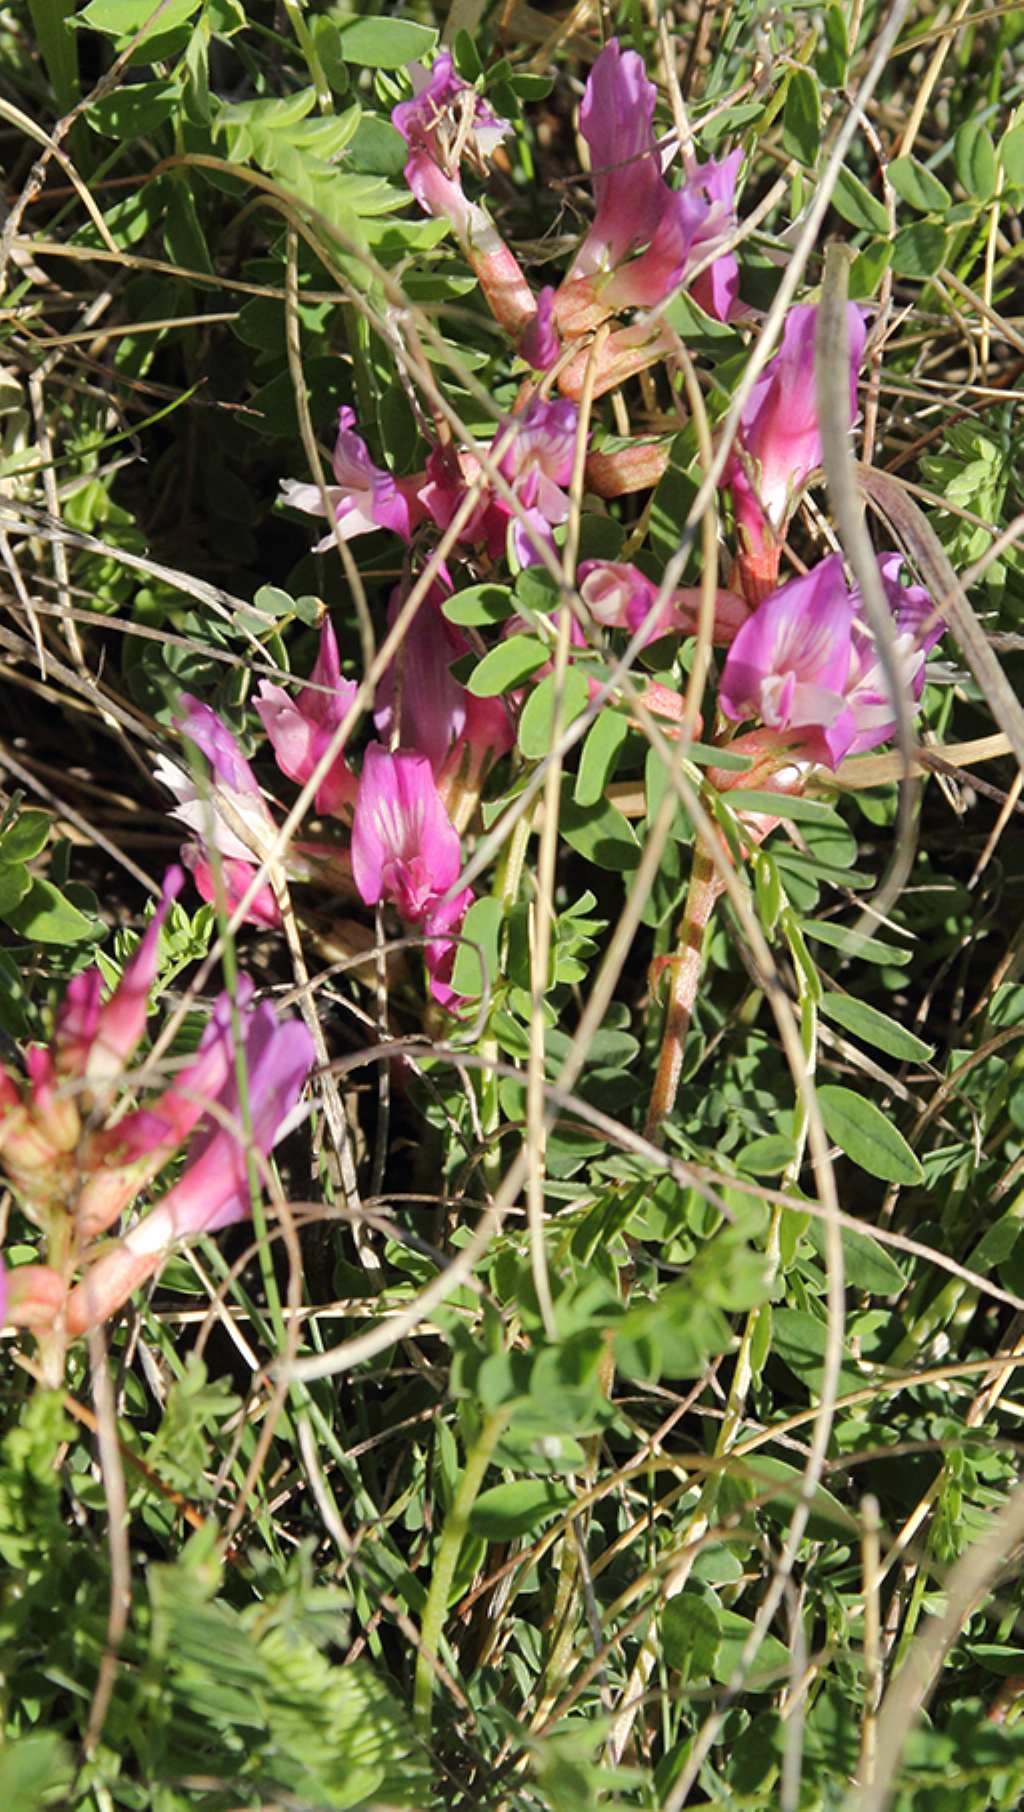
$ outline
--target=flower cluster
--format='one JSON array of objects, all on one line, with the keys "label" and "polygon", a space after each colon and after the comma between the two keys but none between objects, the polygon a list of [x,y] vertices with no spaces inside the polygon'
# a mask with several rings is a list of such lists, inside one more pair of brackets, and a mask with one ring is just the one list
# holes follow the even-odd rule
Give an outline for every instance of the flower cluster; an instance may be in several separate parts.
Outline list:
[{"label": "flower cluster", "polygon": [[[157,964],[160,927],[185,878],[179,868],[167,874],[157,910],[113,993],[105,1002],[100,968],[87,969],[69,982],[49,1046],[29,1045],[25,1055],[26,1079],[0,1067],[0,1164],[21,1207],[46,1238],[48,1263],[20,1266],[5,1275],[4,1320],[64,1340],[103,1322],[158,1266],[178,1238],[222,1229],[251,1211],[248,1153],[267,1155],[287,1129],[315,1056],[310,1035],[298,1019],[279,1020],[269,1003],[254,1004],[252,985],[243,978],[234,992],[218,998],[196,1054],[155,1099],[120,1112],[127,1067],[142,1038]],[[165,1195],[114,1244],[96,1245],[187,1144],[184,1170]]]},{"label": "flower cluster", "polygon": [[[424,211],[448,221],[462,251],[476,273],[496,319],[517,340],[521,353],[537,371],[551,370],[566,349],[606,319],[654,309],[678,290],[687,287],[697,304],[722,322],[736,309],[739,273],[732,245],[737,229],[735,193],[742,153],[701,165],[685,150],[680,184],[671,186],[664,173],[678,147],[660,145],[653,130],[657,92],[636,52],[624,51],[612,37],[593,66],[580,109],[580,131],[588,147],[595,213],[560,286],[546,286],[535,299],[519,266],[482,209],[466,200],[458,165],[467,152],[481,165],[511,129],[455,71],[450,55],[441,53],[429,74],[414,70],[415,98],[394,108],[391,119],[410,147],[405,178]],[[613,332],[597,383],[598,394],[658,359],[665,349],[657,323],[641,321]],[[582,374],[579,361],[570,361],[559,383],[568,395],[576,394]]]},{"label": "flower cluster", "polygon": [[[586,370],[592,401],[665,355],[664,304],[684,289],[707,316],[745,328],[756,317],[739,299],[736,196],[742,153],[698,163],[691,146],[655,134],[656,91],[638,56],[611,39],[595,62],[578,113],[593,192],[593,215],[560,280],[535,293],[485,211],[463,189],[464,160],[481,173],[510,130],[442,52],[428,71],[412,69],[413,94],[392,115],[407,148],[406,181],[421,209],[448,221],[524,376],[512,407],[505,399],[488,446],[436,432],[414,474],[397,478],[374,460],[350,407],[340,409],[330,483],[284,483],[282,502],[330,523],[317,552],[380,531],[402,543],[403,577],[386,607],[389,636],[401,616],[404,634],[373,689],[344,674],[334,627],[325,615],[310,676],[294,690],[263,681],[253,706],[281,776],[313,794],[319,841],[286,840],[273,804],[233,732],[206,703],[183,693],[175,723],[185,749],[181,763],[161,756],[155,770],[188,834],[181,857],[201,894],[267,932],[280,928],[286,883],[307,881],[386,913],[422,951],[431,998],[457,1014],[452,963],[473,892],[462,883],[464,846],[492,768],[515,747],[517,714],[550,667],[537,645],[528,684],[495,699],[466,688],[464,661],[487,650],[485,637],[449,619],[459,568],[488,583],[539,564],[560,572],[574,476],[584,456],[578,400]],[[248,1212],[250,1156],[267,1154],[288,1124],[312,1064],[312,1040],[298,1020],[279,1021],[245,981],[217,1002],[196,1056],[154,1101],[122,1109],[124,1070],[143,1035],[161,925],[184,878],[175,868],[138,950],[106,1002],[98,969],[71,981],[49,1047],[29,1048],[24,1081],[0,1068],[0,1167],[48,1242],[47,1263],[17,1268],[5,1282],[7,1320],[64,1338],[98,1324],[152,1271],[179,1235],[217,1229]],[[698,588],[668,589],[648,567],[629,560],[583,559],[573,576],[567,657],[575,662],[617,635],[676,659],[679,641],[707,628],[719,659],[717,700],[703,699],[711,741],[755,756],[751,772],[726,784],[800,791],[814,765],[830,768],[885,741],[921,701],[927,656],[943,630],[937,612],[896,551],[878,554],[878,583],[892,617],[881,649],[838,553],[778,583],[794,512],[823,457],[814,376],[818,306],[805,302],[785,316],[779,346],[751,390],[722,469],[734,550],[728,585],[706,601]],[[666,455],[644,440],[586,457],[583,489],[611,499],[656,483]],[[187,1143],[184,1169],[172,1188],[108,1250],[94,1247]],[[869,313],[850,304],[848,426],[854,425]],[[645,685],[644,704],[679,731],[683,698],[662,675]],[[493,586],[504,622],[495,639],[528,629],[508,587]]]},{"label": "flower cluster", "polygon": [[[534,564],[553,544],[552,529],[566,521],[569,506],[565,488],[571,476],[577,428],[576,406],[564,400],[546,402],[538,397],[501,422],[482,460],[474,450],[457,450],[450,444],[433,446],[423,471],[397,481],[373,462],[364,440],[355,432],[353,411],[342,407],[333,460],[335,484],[323,488],[286,479],[282,486],[282,502],[306,512],[323,515],[325,498],[337,532],[347,540],[377,529],[390,530],[408,542],[419,525],[427,520],[442,531],[461,513],[457,539],[464,548],[480,550],[491,562],[503,558],[511,528],[515,558],[520,566]],[[334,531],[318,543],[319,552],[334,545]]]},{"label": "flower cluster", "polygon": [[[349,757],[359,687],[342,675],[334,629],[324,622],[316,664],[296,695],[264,682],[254,703],[282,774],[303,787],[317,775],[315,810],[344,827],[333,845],[294,844],[282,861],[276,825],[260,786],[229,731],[198,701],[184,697],[180,729],[210,765],[206,787],[166,761],[159,770],[194,837],[182,854],[205,898],[219,895],[257,924],[272,928],[281,918],[273,872],[293,880],[323,878],[326,866],[368,906],[389,905],[407,930],[422,936],[431,993],[450,1007],[453,940],[473,896],[460,886],[462,832],[470,826],[487,772],[513,745],[515,715],[527,695],[478,699],[453,671],[473,645],[444,612],[457,560],[479,578],[553,559],[579,450],[578,382],[597,328],[606,336],[591,386],[596,396],[664,354],[659,307],[681,289],[720,323],[753,318],[739,300],[736,195],[741,152],[699,163],[690,143],[655,133],[656,91],[638,55],[611,38],[595,62],[578,112],[594,197],[593,216],[561,279],[536,295],[484,210],[464,194],[463,163],[482,173],[510,130],[442,51],[428,71],[412,66],[412,97],[395,107],[392,121],[407,145],[406,180],[420,207],[449,223],[496,319],[535,376],[526,379],[487,448],[440,438],[429,444],[421,470],[398,479],[375,462],[348,406],[340,410],[331,484],[284,483],[282,502],[331,521],[317,551],[377,530],[400,538],[413,575],[431,541],[445,535],[447,559],[406,625],[402,644],[367,701],[378,739]],[[756,739],[759,779],[815,763],[829,766],[888,739],[901,712],[884,675],[895,676],[910,711],[921,699],[926,654],[942,630],[925,592],[902,582],[900,556],[881,554],[878,575],[893,612],[892,659],[883,660],[837,554],[779,586],[780,565],[793,512],[822,459],[814,371],[819,309],[810,303],[792,307],[782,325],[781,343],[750,392],[723,470],[736,538],[731,584],[712,599],[711,641],[725,651],[714,734],[723,740]],[[579,564],[568,658],[620,631],[642,646],[695,633],[701,620],[700,590],[666,592],[651,572],[631,562],[593,559]],[[651,485],[664,467],[664,456],[635,444],[587,459],[584,482],[609,497]],[[849,305],[849,424],[856,420],[858,378],[867,336],[867,311]],[[682,697],[659,680],[646,688],[647,708],[679,721]],[[408,579],[390,597],[388,628],[407,607]],[[511,614],[502,635],[528,627]],[[534,683],[551,668],[535,664]]]}]

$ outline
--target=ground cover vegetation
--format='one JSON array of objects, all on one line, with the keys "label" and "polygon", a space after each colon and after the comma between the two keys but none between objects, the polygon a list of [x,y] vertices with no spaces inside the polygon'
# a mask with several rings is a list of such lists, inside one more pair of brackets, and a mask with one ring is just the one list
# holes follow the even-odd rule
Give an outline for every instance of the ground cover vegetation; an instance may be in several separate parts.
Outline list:
[{"label": "ground cover vegetation", "polygon": [[0,589],[0,1162],[3,1220],[0,1476],[0,1792],[10,1812],[46,1807],[581,1812],[596,1808],[1009,1812],[1024,1797],[1024,1493],[1019,1464],[1024,1307],[1021,420],[1024,22],[1018,5],[712,0],[545,9],[519,0],[354,11],[309,0],[14,0],[0,6]]}]

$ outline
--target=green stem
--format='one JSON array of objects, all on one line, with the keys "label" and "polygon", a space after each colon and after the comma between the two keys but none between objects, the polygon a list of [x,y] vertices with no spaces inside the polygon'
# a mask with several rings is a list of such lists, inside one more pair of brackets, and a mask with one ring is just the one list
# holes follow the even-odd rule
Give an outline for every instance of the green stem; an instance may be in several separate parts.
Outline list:
[{"label": "green stem", "polygon": [[439,1542],[422,1619],[414,1689],[414,1711],[417,1724],[423,1735],[429,1738],[435,1667],[452,1583],[473,1508],[494,1450],[509,1420],[510,1410],[500,1409],[485,1418],[473,1447],[468,1452],[465,1466]]},{"label": "green stem", "polygon": [[[746,1412],[746,1404],[754,1374],[753,1354],[764,1316],[771,1314],[768,1299],[749,1312],[739,1346],[730,1392],[715,1448],[716,1457],[729,1452],[736,1440]],[[800,1002],[802,1044],[809,1078],[813,1078],[816,1062],[819,984],[791,911],[787,908],[782,917],[782,926],[794,958]],[[781,1189],[786,1193],[795,1188],[802,1167],[808,1131],[808,1114],[803,1092],[798,1090],[794,1110],[794,1150],[781,1181]],[[773,1209],[766,1242],[767,1287],[770,1296],[782,1261],[781,1238],[783,1216],[789,1211],[780,1204]],[[717,1483],[711,1474],[705,1494],[709,1517]]]},{"label": "green stem", "polygon": [[283,0],[284,9],[294,32],[311,77],[316,93],[317,105],[320,112],[326,114],[330,112],[332,106],[330,86],[324,71],[313,36],[304,17],[300,0]]}]

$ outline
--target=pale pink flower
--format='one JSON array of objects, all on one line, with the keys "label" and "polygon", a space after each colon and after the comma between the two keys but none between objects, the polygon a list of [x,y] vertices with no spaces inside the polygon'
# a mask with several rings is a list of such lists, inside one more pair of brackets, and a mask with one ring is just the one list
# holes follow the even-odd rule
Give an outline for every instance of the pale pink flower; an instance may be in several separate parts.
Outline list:
[{"label": "pale pink flower", "polygon": [[[944,625],[924,587],[901,584],[903,557],[896,552],[878,555],[878,565],[884,591],[893,614],[895,634],[894,658],[899,681],[912,714],[923,692],[926,656],[944,632]],[[877,646],[861,614],[852,623],[851,662],[845,690],[856,733],[847,752],[853,754],[867,752],[893,737],[898,723]],[[853,591],[854,611],[861,610],[860,591]]]},{"label": "pale pink flower", "polygon": [[455,73],[450,53],[440,52],[428,74],[417,64],[409,68],[415,91],[413,99],[392,109],[392,121],[410,147],[404,175],[421,208],[433,217],[448,219],[465,257],[476,274],[496,320],[518,339],[536,318],[537,305],[517,261],[482,208],[464,195],[460,172],[461,159],[467,156],[481,169],[510,128],[473,89]]},{"label": "pale pink flower", "polygon": [[[178,802],[170,813],[195,833],[195,840],[182,847],[181,856],[204,900],[215,903],[218,898],[216,881],[219,872],[228,910],[233,911],[247,891],[259,865],[276,838],[276,827],[251,768],[231,733],[212,709],[186,693],[180,699],[186,715],[176,725],[205,757],[211,770],[209,784],[201,787],[190,774],[164,756],[157,757],[154,776],[172,792]],[[274,927],[280,925],[280,913],[271,887],[263,882],[247,913],[248,922]]]},{"label": "pale pink flower", "polygon": [[390,119],[411,149],[405,168],[406,181],[427,213],[459,213],[465,199],[441,198],[440,178],[460,191],[459,160],[468,153],[479,162],[493,155],[504,137],[512,130],[510,123],[498,117],[475,89],[456,74],[450,52],[438,53],[429,72],[416,62],[408,70],[414,91],[413,98],[394,107]]},{"label": "pale pink flower", "polygon": [[[263,681],[254,702],[281,771],[299,785],[304,785],[318,765],[324,753],[350,709],[358,689],[357,682],[342,679],[336,639],[329,618],[322,624],[319,653],[308,683],[293,697],[282,687]],[[337,756],[316,792],[316,810],[324,814],[336,814],[355,799],[356,780],[342,754]]]},{"label": "pale pink flower", "polygon": [[[388,529],[408,541],[424,513],[419,501],[420,477],[398,479],[374,464],[364,440],[355,430],[355,413],[349,406],[339,408],[339,425],[332,463],[335,483],[325,487],[329,511],[343,539],[348,540],[378,529]],[[324,501],[319,485],[284,479],[279,498],[289,506],[314,515],[324,515]],[[336,545],[333,530],[315,546],[318,553]]]},{"label": "pale pink flower", "polygon": [[[554,547],[552,529],[568,519],[569,501],[564,489],[572,476],[578,415],[575,404],[564,400],[548,402],[535,396],[522,410],[502,420],[491,444],[490,455],[516,498],[516,509],[490,485],[485,484],[478,503],[462,530],[459,538],[468,544],[483,545],[492,561],[503,557],[511,523],[515,556],[521,566],[538,563],[538,544]],[[446,529],[480,468],[477,460],[470,452],[456,453],[450,448],[435,448],[428,461],[428,479],[421,496],[437,527]]]},{"label": "pale pink flower", "polygon": [[[633,564],[603,560],[582,561],[578,569],[579,592],[594,619],[606,628],[624,629],[632,636],[647,621],[659,595],[659,587]],[[646,626],[645,645],[669,633],[692,635],[698,628],[701,600],[700,588],[681,588],[673,592]],[[749,606],[735,594],[726,590],[717,591],[711,638],[716,645],[728,646],[750,614]]]}]

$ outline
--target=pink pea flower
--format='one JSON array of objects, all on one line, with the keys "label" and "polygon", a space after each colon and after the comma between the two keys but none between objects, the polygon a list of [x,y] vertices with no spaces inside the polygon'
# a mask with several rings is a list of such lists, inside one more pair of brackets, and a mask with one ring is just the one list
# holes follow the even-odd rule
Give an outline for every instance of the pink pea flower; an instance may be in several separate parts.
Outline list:
[{"label": "pink pea flower", "polygon": [[771,729],[804,732],[809,740],[818,740],[830,765],[837,765],[851,746],[857,731],[845,695],[850,667],[854,601],[844,579],[841,555],[834,555],[775,591],[762,603],[735,636],[723,666],[718,702],[727,717],[737,722],[755,718]]},{"label": "pink pea flower", "polygon": [[[452,675],[452,664],[471,650],[471,645],[459,627],[446,619],[442,608],[448,590],[436,583],[423,599],[407,631],[400,654],[384,671],[375,701],[374,720],[380,738],[388,744],[393,740],[426,754],[437,781],[454,765],[461,765],[462,752],[468,749],[474,768],[489,756],[494,760],[513,746],[514,734],[508,711],[502,699],[477,699]],[[391,627],[404,601],[401,588],[396,588],[389,603],[388,622]],[[400,712],[396,724],[395,703],[400,687]]]},{"label": "pink pea flower", "polygon": [[[75,1220],[82,1236],[91,1237],[109,1227],[172,1157],[225,1088],[235,1069],[234,1024],[230,997],[225,993],[218,997],[196,1053],[157,1099],[123,1116],[114,1126],[91,1133],[82,1152],[83,1179],[75,1206]],[[235,992],[243,1028],[253,995],[253,984],[243,975]]]},{"label": "pink pea flower", "polygon": [[392,753],[372,742],[365,752],[353,822],[351,849],[353,876],[359,893],[366,905],[389,899],[408,923],[420,922],[432,904],[455,882],[461,866],[460,840],[444,809],[426,755],[404,748]]},{"label": "pink pea flower", "polygon": [[614,37],[609,41],[590,73],[580,111],[580,128],[589,148],[596,214],[554,304],[554,317],[563,332],[575,336],[594,326],[609,313],[635,307],[651,307],[664,299],[710,256],[714,262],[698,276],[695,297],[706,311],[725,321],[737,300],[738,266],[724,245],[736,227],[735,186],[742,153],[701,166],[691,160],[680,189],[672,190],[663,176],[664,161],[652,125],[657,92],[636,52],[622,50]]},{"label": "pink pea flower", "polygon": [[550,370],[559,357],[560,345],[554,318],[555,287],[550,285],[542,288],[538,294],[536,315],[523,332],[520,343],[520,350],[523,356],[534,369],[541,371]]},{"label": "pink pea flower", "polygon": [[456,74],[450,53],[440,52],[428,73],[416,63],[409,68],[415,96],[392,109],[392,121],[410,148],[404,171],[407,183],[425,213],[449,221],[463,253],[476,274],[496,320],[517,338],[529,327],[538,312],[533,296],[517,261],[482,208],[465,197],[460,174],[461,158],[468,155],[481,169],[512,127],[497,116],[477,92]]},{"label": "pink pea flower", "polygon": [[[217,1097],[195,1134],[181,1178],[153,1210],[137,1223],[114,1250],[101,1257],[67,1298],[67,1330],[73,1337],[103,1322],[144,1281],[159,1268],[172,1245],[180,1238],[216,1231],[244,1217],[252,1210],[247,1157],[250,1150],[265,1156],[295,1123],[295,1108],[314,1061],[313,1041],[305,1026],[297,1018],[278,1022],[269,1002],[253,1009],[247,1000],[239,1006],[244,1042],[245,1094],[249,1126],[242,1112],[236,1068],[233,1060]],[[229,1013],[222,1008],[220,1024],[222,1030]]]},{"label": "pink pea flower", "polygon": [[[578,568],[579,594],[595,620],[607,628],[625,629],[632,636],[648,619],[657,599],[660,588],[633,564],[602,560],[583,561]],[[688,635],[696,633],[699,621],[701,594],[699,588],[681,588],[675,591],[646,626],[645,645],[669,633]],[[743,600],[726,589],[717,591],[711,639],[718,645],[728,645],[751,613]]]},{"label": "pink pea flower", "polygon": [[471,889],[463,889],[452,901],[445,898],[461,868],[460,839],[443,806],[426,755],[402,748],[392,754],[374,742],[366,749],[352,828],[351,855],[353,876],[362,900],[369,906],[388,899],[408,925],[421,925],[432,935],[426,951],[428,967],[442,992],[446,984],[445,966],[454,947],[443,934],[457,928],[473,898]]},{"label": "pink pea flower", "polygon": [[[349,406],[342,406],[339,411],[339,427],[332,461],[335,483],[325,487],[329,509],[343,539],[349,540],[377,529],[391,530],[407,542],[424,513],[419,500],[420,477],[396,478],[372,462],[366,443],[355,430],[355,413]],[[290,507],[315,515],[324,515],[323,497],[319,485],[291,480],[283,480],[279,499]],[[317,553],[333,547],[336,539],[332,530],[316,546]]]},{"label": "pink pea flower", "polygon": [[103,977],[98,966],[82,972],[70,980],[56,1018],[54,1041],[54,1065],[60,1076],[82,1078],[94,1089],[120,1075],[145,1031],[149,996],[157,970],[159,936],[172,902],[178,897],[185,878],[180,867],[171,867],[165,876],[158,905],[112,996],[102,1005]]},{"label": "pink pea flower", "polygon": [[[281,687],[264,681],[256,694],[255,706],[272,745],[279,769],[301,786],[310,778],[349,710],[358,690],[357,682],[342,679],[336,638],[329,618],[322,624],[319,653],[308,684],[293,697]],[[316,808],[319,813],[335,814],[355,800],[356,780],[342,754],[338,755],[316,792]]]},{"label": "pink pea flower", "polygon": [[[927,654],[941,636],[945,627],[924,587],[901,584],[902,556],[894,552],[878,555],[880,578],[892,612],[896,634],[894,656],[899,682],[911,712],[918,705],[923,689]],[[847,753],[852,754],[867,752],[893,737],[898,722],[888,690],[884,670],[874,639],[859,614],[852,623],[851,662],[846,687],[847,703],[856,731]],[[860,591],[853,591],[854,609],[860,608]]]},{"label": "pink pea flower", "polygon": [[123,1073],[145,1030],[148,996],[156,974],[158,938],[166,915],[184,880],[180,868],[171,868],[166,875],[160,901],[145,934],[109,1000],[102,1002],[103,976],[98,967],[83,972],[70,981],[57,1017],[51,1046],[30,1045],[25,1052],[27,1086],[0,1067],[0,1162],[29,1206],[42,1210],[59,1198],[66,1184],[67,1161],[83,1137],[83,1114],[107,1098],[111,1082]]},{"label": "pink pea flower", "polygon": [[662,162],[652,126],[657,93],[637,52],[621,50],[617,38],[611,38],[597,59],[588,78],[580,111],[580,130],[589,148],[596,217],[578,249],[569,274],[569,280],[615,271],[641,245],[649,244],[656,235],[669,193],[662,174]]},{"label": "pink pea flower", "polygon": [[[521,410],[503,420],[488,451],[515,496],[518,510],[486,484],[477,506],[461,531],[460,539],[469,544],[482,544],[493,561],[505,554],[509,525],[513,524],[513,548],[520,566],[535,564],[540,557],[536,543],[553,548],[552,528],[567,520],[570,506],[564,488],[572,476],[578,415],[575,404],[564,400],[549,402],[535,397]],[[423,501],[437,527],[446,529],[480,469],[478,460],[468,452],[457,454],[450,448],[436,448],[428,461],[428,482],[422,490]]]},{"label": "pink pea flower", "polygon": [[732,319],[738,297],[739,267],[734,253],[718,249],[734,233],[737,223],[735,195],[736,182],[743,159],[743,150],[738,150],[721,160],[709,159],[706,164],[694,166],[688,179],[706,204],[706,210],[689,247],[689,265],[691,269],[712,256],[713,262],[690,283],[690,293],[706,314],[722,322]]},{"label": "pink pea flower", "polygon": [[552,529],[568,519],[569,501],[564,489],[572,477],[578,419],[576,404],[563,400],[549,402],[534,397],[523,410],[503,421],[491,445],[492,456],[497,456],[498,469],[511,488],[519,507],[515,511],[504,498],[493,493],[484,505],[478,531],[492,559],[502,557],[511,522],[514,555],[521,566],[536,564],[540,557],[536,543],[554,547]]},{"label": "pink pea flower", "polygon": [[[171,813],[197,835],[195,840],[185,845],[180,853],[203,899],[213,903],[217,900],[216,875],[210,852],[216,851],[228,909],[232,911],[247,891],[258,866],[275,841],[276,828],[253,772],[229,730],[209,707],[188,694],[181,695],[186,717],[177,726],[205,757],[211,769],[210,786],[200,789],[191,775],[162,755],[154,767],[155,776],[178,800]],[[272,928],[282,923],[272,888],[264,882],[247,911],[247,921]]]},{"label": "pink pea flower", "polygon": [[[723,478],[731,488],[737,523],[750,549],[756,551],[783,534],[801,488],[821,461],[822,454],[815,388],[815,339],[817,324],[817,304],[794,306],[787,315],[780,350],[766,366],[743,409],[737,439]],[[866,339],[865,312],[854,304],[847,305],[850,360],[849,387],[849,425],[856,417],[857,378]]]}]

